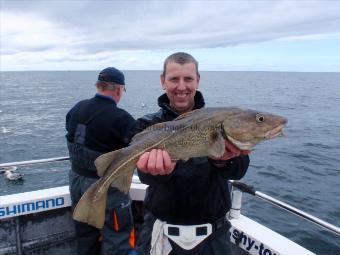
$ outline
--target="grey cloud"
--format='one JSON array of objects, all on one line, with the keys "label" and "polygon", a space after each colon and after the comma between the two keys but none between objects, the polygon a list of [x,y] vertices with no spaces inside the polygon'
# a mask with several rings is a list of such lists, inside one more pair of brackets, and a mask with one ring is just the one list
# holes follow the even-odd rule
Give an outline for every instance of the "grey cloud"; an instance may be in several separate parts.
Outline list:
[{"label": "grey cloud", "polygon": [[[4,1],[2,5],[2,11],[34,13],[55,24],[64,31],[65,38],[71,38],[61,46],[76,50],[81,50],[90,54],[107,50],[156,49],[183,48],[209,48],[230,46],[254,42],[266,41],[285,37],[340,32],[340,3],[335,1],[173,1],[35,1]],[[45,49],[57,47],[57,45],[46,44]],[[18,52],[22,50],[30,50],[30,48],[23,49],[17,48]],[[14,48],[7,51],[15,52]]]},{"label": "grey cloud", "polygon": [[[41,52],[50,50],[54,50],[52,49],[56,48],[50,45],[45,45],[43,46],[37,46],[27,47],[25,48],[25,52]],[[19,52],[18,51],[18,50],[14,48],[1,48],[1,55],[14,55]],[[22,50],[21,52],[23,52]]]}]

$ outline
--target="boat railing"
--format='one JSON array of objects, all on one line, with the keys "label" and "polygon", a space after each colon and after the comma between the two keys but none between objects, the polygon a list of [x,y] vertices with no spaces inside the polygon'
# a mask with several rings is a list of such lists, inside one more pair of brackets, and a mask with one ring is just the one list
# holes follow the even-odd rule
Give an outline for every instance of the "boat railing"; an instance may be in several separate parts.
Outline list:
[{"label": "boat railing", "polygon": [[[308,221],[313,223],[337,235],[340,235],[340,228],[334,225],[314,216],[303,211],[286,203],[261,192],[257,191],[252,187],[242,182],[236,181],[230,181],[231,184],[236,188],[242,191],[242,192],[250,194],[263,200],[266,202],[283,209]],[[0,172],[12,168],[16,169],[17,167],[34,165],[59,162],[69,160],[69,157],[65,156],[66,157],[59,157],[42,159],[25,161],[14,162],[6,163],[0,163]],[[140,182],[134,178],[133,182]]]},{"label": "boat railing", "polygon": [[0,164],[0,171],[1,169],[5,169],[7,170],[8,168],[15,167],[25,166],[41,164],[52,163],[56,162],[65,161],[71,159],[67,156],[63,157],[59,157],[43,159],[34,160],[24,161],[15,162],[5,163]]},{"label": "boat railing", "polygon": [[261,192],[255,190],[253,187],[242,182],[236,181],[229,181],[232,183],[233,187],[235,187],[241,190],[242,192],[250,194],[263,200],[266,202],[283,209],[291,213],[311,222],[337,235],[340,235],[340,228],[327,222],[316,217],[286,203],[281,201]]}]

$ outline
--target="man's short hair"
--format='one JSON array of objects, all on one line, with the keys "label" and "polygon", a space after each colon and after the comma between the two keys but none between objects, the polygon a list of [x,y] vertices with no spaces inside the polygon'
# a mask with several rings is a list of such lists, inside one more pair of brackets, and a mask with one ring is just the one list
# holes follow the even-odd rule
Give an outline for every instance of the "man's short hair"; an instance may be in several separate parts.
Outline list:
[{"label": "man's short hair", "polygon": [[190,63],[194,63],[195,65],[197,74],[199,74],[198,71],[198,61],[191,55],[187,53],[183,52],[177,52],[167,57],[164,62],[163,69],[163,75],[165,75],[167,63],[174,62],[182,65],[185,64]]},{"label": "man's short hair", "polygon": [[120,85],[113,82],[97,81],[96,84],[95,84],[98,89],[103,90],[112,90],[116,89]]}]

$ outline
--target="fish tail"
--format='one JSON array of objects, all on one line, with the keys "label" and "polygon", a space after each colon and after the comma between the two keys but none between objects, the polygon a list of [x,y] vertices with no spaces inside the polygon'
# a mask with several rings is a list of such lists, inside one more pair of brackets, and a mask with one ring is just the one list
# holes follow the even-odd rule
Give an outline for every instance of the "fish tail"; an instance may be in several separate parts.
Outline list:
[{"label": "fish tail", "polygon": [[77,204],[74,210],[73,215],[73,219],[93,226],[97,228],[102,228],[104,224],[105,218],[105,212],[107,197],[107,189],[103,192],[97,192],[101,185],[101,181],[99,180],[91,185],[89,189],[85,192]]}]

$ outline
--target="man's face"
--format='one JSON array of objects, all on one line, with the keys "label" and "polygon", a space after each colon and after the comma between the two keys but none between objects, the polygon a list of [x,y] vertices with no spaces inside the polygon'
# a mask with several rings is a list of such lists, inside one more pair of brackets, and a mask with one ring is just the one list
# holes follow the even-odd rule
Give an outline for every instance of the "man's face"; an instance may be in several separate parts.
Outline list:
[{"label": "man's face", "polygon": [[166,67],[165,75],[161,74],[161,81],[163,89],[165,89],[167,95],[170,101],[170,106],[177,110],[180,114],[181,113],[187,112],[192,110],[194,106],[194,97],[196,93],[196,89],[198,89],[200,77],[196,71],[196,67],[194,63],[179,64],[174,62],[169,62]]}]

